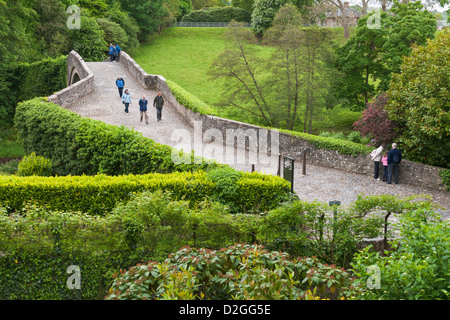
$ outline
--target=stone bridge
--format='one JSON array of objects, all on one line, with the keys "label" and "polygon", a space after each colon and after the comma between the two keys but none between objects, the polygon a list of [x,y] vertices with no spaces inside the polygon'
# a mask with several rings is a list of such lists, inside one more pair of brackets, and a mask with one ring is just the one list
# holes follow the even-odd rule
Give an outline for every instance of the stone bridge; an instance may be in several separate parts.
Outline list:
[{"label": "stone bridge", "polygon": [[[50,96],[49,100],[83,116],[119,126],[125,126],[139,132],[159,143],[186,150],[191,149],[198,155],[228,164],[239,170],[250,171],[254,163],[254,170],[276,175],[278,171],[278,153],[295,159],[294,180],[294,190],[302,200],[326,202],[339,199],[344,206],[356,200],[359,194],[370,195],[388,194],[403,197],[415,194],[429,194],[436,203],[443,206],[442,212],[446,218],[450,217],[450,201],[449,194],[444,188],[438,174],[442,169],[405,160],[401,163],[400,183],[390,185],[373,179],[373,164],[370,160],[370,156],[353,156],[343,155],[331,150],[319,149],[297,137],[273,130],[268,130],[244,123],[207,115],[201,115],[186,108],[176,100],[162,76],[147,74],[126,52],[122,52],[119,62],[86,62],[74,50],[68,55],[67,78],[68,87]],[[149,108],[149,124],[141,123],[138,102],[143,95],[147,97],[150,107],[159,90],[165,99],[162,121],[156,122],[156,112],[153,106]],[[115,82],[119,76],[125,79],[125,88],[129,89],[131,96],[130,115],[126,116]],[[303,156],[306,149],[306,175],[303,174]]]}]

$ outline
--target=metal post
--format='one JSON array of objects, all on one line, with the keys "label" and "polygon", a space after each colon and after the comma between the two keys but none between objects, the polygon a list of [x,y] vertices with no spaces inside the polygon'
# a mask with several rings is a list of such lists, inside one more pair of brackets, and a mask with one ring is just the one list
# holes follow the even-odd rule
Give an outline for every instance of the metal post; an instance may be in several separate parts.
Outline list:
[{"label": "metal post", "polygon": [[282,158],[281,154],[279,154],[278,159],[278,163],[277,176],[281,176],[281,170],[280,168],[281,164],[280,166],[281,162],[281,156]]},{"label": "metal post", "polygon": [[251,170],[252,174],[255,170],[255,164],[252,164],[252,170],[251,168],[252,172]]},{"label": "metal post", "polygon": [[329,202],[329,206],[333,206],[333,217],[334,221],[333,230],[333,241],[336,231],[337,213],[337,205],[338,207],[341,203],[340,201],[334,200]]},{"label": "metal post", "polygon": [[303,153],[303,163],[302,174],[305,175],[306,175],[306,148]]}]

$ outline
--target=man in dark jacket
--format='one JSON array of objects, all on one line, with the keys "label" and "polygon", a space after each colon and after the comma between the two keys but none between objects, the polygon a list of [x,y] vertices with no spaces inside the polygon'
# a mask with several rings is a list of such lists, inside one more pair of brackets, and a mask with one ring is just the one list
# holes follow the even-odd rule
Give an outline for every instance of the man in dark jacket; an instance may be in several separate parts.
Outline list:
[{"label": "man in dark jacket", "polygon": [[146,124],[148,124],[148,119],[147,108],[148,100],[147,100],[145,95],[143,95],[143,97],[139,100],[140,112],[140,122],[144,121],[143,120],[144,115],[145,117]]},{"label": "man in dark jacket", "polygon": [[387,184],[391,184],[392,176],[394,169],[395,171],[395,183],[398,184],[399,180],[399,162],[400,164],[402,158],[401,154],[401,150],[397,149],[397,144],[393,142],[392,146],[392,150],[389,151],[388,156],[388,171]]},{"label": "man in dark jacket", "polygon": [[160,121],[162,116],[162,109],[164,104],[164,100],[161,94],[161,91],[159,91],[157,96],[155,98],[153,104],[154,107],[155,105],[157,112],[157,121]]},{"label": "man in dark jacket", "polygon": [[116,86],[118,87],[119,95],[122,99],[123,91],[123,90],[125,83],[124,79],[120,77],[118,77],[116,81]]}]

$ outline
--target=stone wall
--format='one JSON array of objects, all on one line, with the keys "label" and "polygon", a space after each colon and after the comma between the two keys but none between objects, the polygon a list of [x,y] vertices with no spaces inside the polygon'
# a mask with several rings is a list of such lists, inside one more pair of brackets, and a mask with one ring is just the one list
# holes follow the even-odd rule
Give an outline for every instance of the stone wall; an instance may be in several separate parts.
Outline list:
[{"label": "stone wall", "polygon": [[[80,55],[76,51],[71,51],[68,56],[67,61],[67,83],[72,85],[70,85],[64,89],[63,89],[48,97],[48,101],[50,101],[61,106],[66,107],[70,105],[79,99],[87,95],[93,91],[94,85],[94,76]],[[72,84],[71,83],[73,78],[75,74],[78,74],[80,80]]]}]

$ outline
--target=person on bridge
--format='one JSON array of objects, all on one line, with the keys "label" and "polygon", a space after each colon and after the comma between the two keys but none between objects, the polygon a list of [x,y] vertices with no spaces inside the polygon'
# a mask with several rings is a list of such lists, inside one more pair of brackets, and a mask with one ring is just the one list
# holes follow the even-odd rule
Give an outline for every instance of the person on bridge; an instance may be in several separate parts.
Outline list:
[{"label": "person on bridge", "polygon": [[109,53],[110,61],[113,62],[114,60],[114,48],[112,44],[113,43],[110,43],[109,48]]},{"label": "person on bridge", "polygon": [[388,156],[388,171],[387,184],[391,184],[391,182],[394,169],[395,171],[395,183],[398,184],[399,180],[399,165],[402,159],[401,151],[397,148],[397,144],[393,142],[392,146],[392,150],[389,151]]},{"label": "person on bridge", "polygon": [[161,94],[161,91],[159,91],[153,102],[153,106],[157,107],[156,108],[157,114],[157,121],[161,121],[162,115],[162,110],[164,103],[164,99]]},{"label": "person on bridge", "polygon": [[124,112],[128,115],[129,115],[129,108],[128,110],[130,103],[131,105],[131,97],[127,88],[122,96],[122,101],[125,106],[125,108]]},{"label": "person on bridge", "polygon": [[121,50],[122,49],[118,46],[120,45],[115,44],[113,45],[114,51],[114,61],[118,62]]},{"label": "person on bridge", "polygon": [[122,77],[118,77],[116,81],[116,85],[118,88],[120,98],[123,94],[123,90],[125,83],[124,79]]},{"label": "person on bridge", "polygon": [[145,95],[144,94],[140,100],[139,99],[140,113],[140,122],[144,121],[143,120],[144,115],[145,117],[146,124],[148,124],[148,117],[147,110],[148,100],[147,100]]}]

